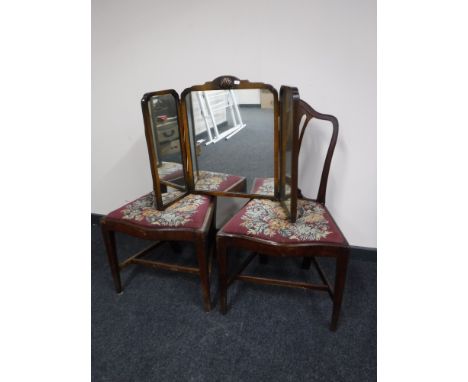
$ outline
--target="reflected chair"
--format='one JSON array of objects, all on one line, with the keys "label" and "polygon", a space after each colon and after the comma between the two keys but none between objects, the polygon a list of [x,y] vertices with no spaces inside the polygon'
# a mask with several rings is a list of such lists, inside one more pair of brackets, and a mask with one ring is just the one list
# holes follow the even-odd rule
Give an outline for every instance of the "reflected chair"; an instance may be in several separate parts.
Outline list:
[{"label": "reflected chair", "polygon": [[204,171],[200,170],[197,174],[195,184],[195,191],[200,192],[246,192],[246,178],[241,176],[229,174],[210,171]]},{"label": "reflected chair", "polygon": [[[331,122],[333,129],[332,135],[324,163],[317,197],[315,200],[306,198],[299,192],[298,207],[298,216],[295,223],[291,223],[284,208],[280,202],[264,199],[252,199],[217,232],[217,253],[219,265],[220,299],[220,310],[225,315],[227,308],[227,289],[236,280],[256,283],[315,290],[327,292],[333,301],[332,317],[330,329],[336,331],[342,301],[349,257],[349,245],[330,213],[325,206],[325,200],[328,175],[338,133],[338,122],[335,117],[319,113],[300,99],[296,110],[299,117],[294,122],[298,124],[305,114],[305,121],[299,139],[299,149],[309,121],[314,118]],[[283,280],[244,274],[242,273],[248,265],[257,255],[260,255],[260,263],[265,263],[268,256],[290,256],[302,258],[302,267],[306,269],[313,263],[323,284],[315,284]],[[232,273],[228,268],[228,251],[232,247],[252,252]],[[336,260],[335,280],[333,289],[316,257],[330,257]],[[260,178],[254,182],[254,188],[263,187],[262,193],[269,194],[272,190],[272,179]]]},{"label": "reflected chair", "polygon": [[[102,232],[104,239],[115,288],[118,293],[122,292],[122,285],[120,277],[120,271],[129,265],[134,264],[155,268],[195,274],[200,277],[204,309],[209,312],[211,308],[210,289],[211,254],[214,253],[215,219],[216,202],[215,198],[210,196],[190,194],[161,211],[154,208],[154,194],[150,193],[125,205],[103,217],[101,221]],[[171,243],[180,242],[190,242],[194,245],[199,268],[143,259],[152,249],[167,241]],[[147,248],[119,263],[116,250],[115,231],[139,238],[156,241]]]}]

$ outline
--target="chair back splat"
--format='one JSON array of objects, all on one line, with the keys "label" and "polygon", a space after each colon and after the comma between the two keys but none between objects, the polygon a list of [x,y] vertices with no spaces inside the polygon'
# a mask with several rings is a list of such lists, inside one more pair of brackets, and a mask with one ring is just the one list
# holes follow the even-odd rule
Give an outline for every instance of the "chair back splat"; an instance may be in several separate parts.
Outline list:
[{"label": "chair back splat", "polygon": [[323,168],[318,192],[316,201],[320,203],[325,204],[328,177],[332,159],[337,141],[339,128],[338,121],[334,116],[320,113],[315,110],[303,100],[299,100],[296,106],[295,117],[295,123],[299,129],[301,121],[304,116],[306,117],[299,137],[299,153],[300,151],[305,131],[312,118],[331,122],[333,130]]}]

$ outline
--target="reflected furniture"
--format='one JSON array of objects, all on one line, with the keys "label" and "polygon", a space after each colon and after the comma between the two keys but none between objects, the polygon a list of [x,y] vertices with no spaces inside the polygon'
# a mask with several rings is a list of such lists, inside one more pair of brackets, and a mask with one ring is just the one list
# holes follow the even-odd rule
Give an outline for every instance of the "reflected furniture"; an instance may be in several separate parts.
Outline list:
[{"label": "reflected furniture", "polygon": [[[142,265],[148,267],[195,274],[200,278],[204,309],[209,312],[211,308],[210,287],[210,278],[211,264],[214,252],[215,219],[216,201],[214,197],[202,195],[188,195],[171,204],[166,210],[160,211],[154,207],[154,193],[152,192],[117,209],[101,219],[102,234],[104,239],[115,288],[117,293],[123,292],[120,275],[120,271],[130,265]],[[151,254],[152,250],[166,242],[174,243],[183,242],[193,242],[198,263],[198,268],[152,260],[144,259],[146,255]],[[118,261],[115,234],[117,232],[155,242],[143,250],[121,262]],[[172,197],[163,193],[163,197]]]},{"label": "reflected furniture", "polygon": [[[239,79],[232,76],[222,76],[202,85],[196,85],[186,89],[181,94],[181,102],[180,107],[186,141],[188,184],[191,192],[216,196],[249,198],[265,196],[250,193],[252,177],[265,176],[275,178],[275,195],[267,196],[274,199],[278,194],[278,184],[279,164],[276,158],[279,141],[279,107],[277,91],[271,85]],[[207,186],[203,176],[205,172],[221,173],[225,177],[239,176],[244,179],[243,188],[235,187],[215,189]],[[271,100],[270,104],[262,103],[262,94],[267,94]]]},{"label": "reflected furniture", "polygon": [[[220,310],[224,315],[227,310],[227,292],[230,285],[236,280],[294,288],[309,289],[327,292],[333,301],[332,317],[330,329],[336,331],[343,296],[349,256],[349,244],[325,205],[326,190],[329,171],[338,133],[338,122],[335,117],[319,113],[297,97],[292,97],[290,101],[294,116],[289,127],[298,130],[290,135],[299,138],[295,141],[298,156],[303,137],[309,121],[314,118],[328,121],[332,124],[333,131],[324,164],[317,199],[297,198],[297,218],[293,223],[290,218],[290,209],[284,207],[281,201],[258,199],[252,199],[217,232],[217,255],[219,264]],[[303,267],[308,269],[313,262],[323,284],[316,284],[263,277],[256,275],[248,275],[243,272],[256,255],[260,255],[260,263],[265,263],[265,256],[289,256],[303,258]],[[230,272],[228,265],[228,252],[229,248],[239,248],[251,253],[235,270]],[[317,259],[319,257],[333,257],[336,261],[334,288],[330,284]],[[258,182],[265,192],[271,192],[272,180],[261,178]],[[299,137],[298,133],[301,119],[304,123]],[[297,167],[293,178],[297,179]]]}]

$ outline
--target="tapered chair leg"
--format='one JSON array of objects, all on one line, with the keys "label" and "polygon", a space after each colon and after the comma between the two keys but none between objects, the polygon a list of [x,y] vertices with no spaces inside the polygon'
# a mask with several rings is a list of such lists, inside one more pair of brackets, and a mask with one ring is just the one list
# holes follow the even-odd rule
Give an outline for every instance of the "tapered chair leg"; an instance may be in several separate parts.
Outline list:
[{"label": "tapered chair leg", "polygon": [[115,288],[117,293],[121,293],[122,291],[119,266],[116,249],[115,236],[115,232],[106,229],[103,223],[102,225],[102,233],[104,240],[106,248],[107,255],[113,279]]},{"label": "tapered chair leg", "polygon": [[209,312],[211,309],[210,286],[209,278],[208,265],[206,246],[205,241],[201,240],[197,240],[195,243],[197,259],[198,259],[199,271],[203,300],[205,312]]},{"label": "tapered chair leg", "polygon": [[213,215],[208,235],[208,242],[214,247],[209,249],[213,250],[212,251],[212,258],[211,260],[215,259],[217,255],[216,250],[216,236],[217,232],[216,223],[216,207],[217,201],[215,197],[214,206],[215,204]]},{"label": "tapered chair leg", "polygon": [[222,314],[226,314],[227,308],[227,271],[228,273],[227,264],[227,253],[226,246],[223,239],[218,237],[217,240],[217,253],[219,272],[219,277],[220,299],[220,311]]},{"label": "tapered chair leg", "polygon": [[337,257],[336,265],[336,269],[335,284],[333,298],[333,307],[332,320],[330,328],[332,331],[336,331],[342,302],[345,284],[349,257],[348,252],[341,254]]}]

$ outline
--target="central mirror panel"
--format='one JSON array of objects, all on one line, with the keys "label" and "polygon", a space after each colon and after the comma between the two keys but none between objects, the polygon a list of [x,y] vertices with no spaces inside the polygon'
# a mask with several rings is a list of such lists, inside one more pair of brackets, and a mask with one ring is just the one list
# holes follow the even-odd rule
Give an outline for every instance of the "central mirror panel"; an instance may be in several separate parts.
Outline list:
[{"label": "central mirror panel", "polygon": [[251,195],[271,198],[275,197],[275,179],[277,171],[275,157],[277,142],[277,110],[277,94],[267,88],[253,88],[239,89],[194,90],[187,92],[183,100],[185,104],[188,127],[191,158],[191,171],[194,190],[196,191],[218,195],[247,197]]}]

